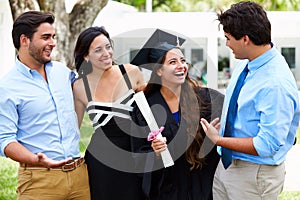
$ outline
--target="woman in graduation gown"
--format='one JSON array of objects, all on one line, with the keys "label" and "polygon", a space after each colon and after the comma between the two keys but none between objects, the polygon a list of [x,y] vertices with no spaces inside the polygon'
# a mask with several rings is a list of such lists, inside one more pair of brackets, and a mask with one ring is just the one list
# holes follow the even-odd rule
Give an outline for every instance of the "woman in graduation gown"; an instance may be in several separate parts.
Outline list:
[{"label": "woman in graduation gown", "polygon": [[[166,43],[158,43],[157,48],[153,48],[148,54],[148,61],[154,63],[151,77],[144,91],[144,93],[159,127],[163,127],[162,135],[164,139],[154,139],[148,142],[147,137],[150,131],[144,118],[141,112],[137,106],[134,107],[132,118],[133,122],[131,131],[134,136],[132,143],[132,149],[135,154],[136,169],[143,183],[142,188],[146,199],[157,200],[205,200],[212,199],[212,186],[215,170],[219,160],[219,156],[216,150],[216,146],[206,137],[199,123],[200,118],[204,118],[210,121],[216,117],[220,117],[224,96],[215,90],[199,86],[197,83],[188,77],[188,65],[180,48],[176,46]],[[174,165],[169,167],[164,168],[160,153],[167,147],[174,161]]]}]

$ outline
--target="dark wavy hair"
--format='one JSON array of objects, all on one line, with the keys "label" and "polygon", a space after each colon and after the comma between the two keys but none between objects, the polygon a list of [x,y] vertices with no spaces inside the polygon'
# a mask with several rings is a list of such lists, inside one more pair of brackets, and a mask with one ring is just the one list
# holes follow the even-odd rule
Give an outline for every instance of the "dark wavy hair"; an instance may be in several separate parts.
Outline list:
[{"label": "dark wavy hair", "polygon": [[113,46],[113,43],[110,37],[108,32],[106,31],[104,26],[99,27],[95,26],[96,27],[90,27],[81,32],[78,38],[75,46],[74,53],[75,67],[78,73],[81,74],[86,74],[90,72],[91,68],[90,64],[85,61],[84,57],[88,55],[90,46],[94,39],[98,36],[102,34],[105,35],[108,39],[111,45]]},{"label": "dark wavy hair", "polygon": [[248,1],[246,2],[240,2],[232,5],[227,11],[217,14],[220,25],[223,25],[223,30],[231,35],[237,40],[241,39],[244,35],[248,35],[250,39],[255,45],[259,45],[268,44],[271,42],[271,25],[266,13],[262,7],[262,6],[258,4],[253,2]]},{"label": "dark wavy hair", "polygon": [[50,13],[45,13],[37,11],[29,11],[21,14],[15,21],[13,25],[12,34],[13,43],[16,49],[19,50],[20,46],[20,36],[23,34],[31,40],[33,35],[37,30],[37,29],[42,23],[46,23],[53,24],[55,20],[54,14]]},{"label": "dark wavy hair", "polygon": [[[198,94],[199,87],[196,81],[192,79],[187,75],[185,81],[182,85],[180,101],[180,105],[181,109],[182,117],[187,123],[187,134],[188,136],[187,149],[185,153],[186,159],[191,165],[191,170],[201,168],[204,161],[204,156],[200,154],[200,150],[202,146],[205,135],[204,131],[200,123],[200,117],[204,117],[205,113],[207,113],[211,107],[211,105],[209,105],[202,100]],[[162,67],[162,63],[164,63],[167,51],[165,53],[159,60],[158,58],[157,63],[153,64],[152,73],[148,83],[144,90],[145,96],[147,97],[159,90],[162,86],[161,79],[156,73],[158,69]],[[179,49],[179,47],[173,47]]]}]

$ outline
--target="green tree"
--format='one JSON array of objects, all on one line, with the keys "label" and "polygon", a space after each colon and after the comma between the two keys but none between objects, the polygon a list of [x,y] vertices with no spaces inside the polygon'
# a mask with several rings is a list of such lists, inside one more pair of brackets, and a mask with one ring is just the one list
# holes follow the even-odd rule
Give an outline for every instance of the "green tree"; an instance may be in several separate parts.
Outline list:
[{"label": "green tree", "polygon": [[257,2],[264,6],[266,10],[275,11],[299,11],[300,9],[300,0],[258,0]]},{"label": "green tree", "polygon": [[[152,0],[152,8],[154,13],[159,11],[166,12],[191,12],[210,11],[214,11],[221,10],[229,8],[231,4],[236,3],[241,1],[239,0],[187,0],[183,1],[179,0]],[[271,11],[300,11],[300,0],[253,0],[262,5],[266,10]],[[116,1],[131,5],[135,7],[140,11],[145,11],[146,0],[118,0]]]}]

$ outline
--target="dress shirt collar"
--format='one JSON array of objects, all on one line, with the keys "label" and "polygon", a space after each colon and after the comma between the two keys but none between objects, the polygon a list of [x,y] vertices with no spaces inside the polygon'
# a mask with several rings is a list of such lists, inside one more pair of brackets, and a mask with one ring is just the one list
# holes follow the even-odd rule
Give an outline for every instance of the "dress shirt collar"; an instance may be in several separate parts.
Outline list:
[{"label": "dress shirt collar", "polygon": [[271,47],[273,47],[261,55],[250,62],[248,64],[248,68],[250,72],[252,71],[256,71],[258,69],[266,63],[268,63],[276,54],[276,50],[272,43],[271,42]]},{"label": "dress shirt collar", "polygon": [[[19,71],[27,77],[29,78],[33,78],[33,71],[37,71],[35,70],[33,70],[31,69],[20,61],[17,55],[16,60],[16,67],[18,71]],[[51,61],[45,64],[45,68],[52,67],[53,65]]]}]

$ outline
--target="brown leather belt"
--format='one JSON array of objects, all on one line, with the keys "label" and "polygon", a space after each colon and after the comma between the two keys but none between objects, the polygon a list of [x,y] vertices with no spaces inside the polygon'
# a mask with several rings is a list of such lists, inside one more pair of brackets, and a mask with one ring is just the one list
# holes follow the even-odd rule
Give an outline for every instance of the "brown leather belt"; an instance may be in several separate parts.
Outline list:
[{"label": "brown leather belt", "polygon": [[83,157],[81,158],[75,159],[70,161],[64,165],[59,167],[48,168],[43,166],[28,164],[24,163],[20,163],[20,167],[27,169],[39,169],[56,170],[62,170],[64,172],[72,171],[81,166],[85,161]]}]

